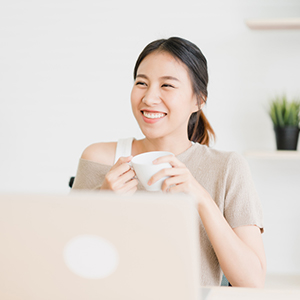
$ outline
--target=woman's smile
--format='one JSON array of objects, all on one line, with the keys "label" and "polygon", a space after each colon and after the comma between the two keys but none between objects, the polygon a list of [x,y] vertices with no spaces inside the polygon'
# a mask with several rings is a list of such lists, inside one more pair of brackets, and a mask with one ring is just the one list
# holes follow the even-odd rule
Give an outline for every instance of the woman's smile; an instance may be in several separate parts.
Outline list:
[{"label": "woman's smile", "polygon": [[142,110],[141,112],[143,116],[144,121],[151,124],[156,123],[164,118],[167,114],[162,112],[152,111],[146,110]]}]

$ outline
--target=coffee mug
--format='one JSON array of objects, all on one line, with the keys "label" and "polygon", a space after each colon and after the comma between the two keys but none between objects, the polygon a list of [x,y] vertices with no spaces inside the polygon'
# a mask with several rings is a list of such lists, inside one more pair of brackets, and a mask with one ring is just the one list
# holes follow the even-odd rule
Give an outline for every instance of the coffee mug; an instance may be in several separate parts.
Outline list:
[{"label": "coffee mug", "polygon": [[131,163],[139,181],[140,181],[147,191],[160,191],[162,186],[163,182],[168,176],[162,178],[156,182],[149,186],[148,182],[152,176],[161,170],[167,168],[172,168],[172,166],[168,163],[155,164],[151,163],[156,159],[160,157],[170,155],[175,155],[171,152],[159,151],[151,151],[134,156]]}]

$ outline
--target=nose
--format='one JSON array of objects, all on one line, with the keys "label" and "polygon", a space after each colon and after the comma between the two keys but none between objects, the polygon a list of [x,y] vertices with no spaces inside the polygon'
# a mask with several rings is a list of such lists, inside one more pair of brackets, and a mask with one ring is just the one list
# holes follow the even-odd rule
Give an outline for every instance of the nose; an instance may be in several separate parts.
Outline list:
[{"label": "nose", "polygon": [[152,89],[151,90],[149,89],[146,93],[142,100],[142,102],[148,106],[154,106],[160,103],[161,101],[159,93],[156,90]]}]

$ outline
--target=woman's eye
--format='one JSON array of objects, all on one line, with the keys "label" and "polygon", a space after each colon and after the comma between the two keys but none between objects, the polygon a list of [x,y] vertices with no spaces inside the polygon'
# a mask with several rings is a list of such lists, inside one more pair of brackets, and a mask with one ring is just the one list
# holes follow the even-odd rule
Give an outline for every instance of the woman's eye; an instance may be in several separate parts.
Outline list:
[{"label": "woman's eye", "polygon": [[173,88],[175,87],[169,84],[163,84],[162,87],[169,87]]},{"label": "woman's eye", "polygon": [[143,82],[138,81],[140,82],[136,82],[136,85],[140,85],[145,86],[147,84]]}]

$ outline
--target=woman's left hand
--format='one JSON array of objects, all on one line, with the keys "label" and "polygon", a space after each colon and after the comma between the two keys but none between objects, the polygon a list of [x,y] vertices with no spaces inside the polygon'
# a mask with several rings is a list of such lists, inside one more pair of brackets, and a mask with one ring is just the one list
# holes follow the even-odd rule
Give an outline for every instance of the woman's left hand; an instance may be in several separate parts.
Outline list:
[{"label": "woman's left hand", "polygon": [[173,155],[167,155],[169,156],[164,156],[157,159],[152,164],[158,164],[167,162],[171,164],[172,168],[167,168],[160,171],[155,174],[151,178],[148,183],[150,185],[154,183],[165,176],[169,176],[169,178],[165,179],[162,185],[162,191],[167,192],[175,193],[182,192],[186,193],[191,194],[197,198],[199,205],[205,198],[210,197],[208,192],[200,185],[192,175],[185,165],[181,162]]}]

